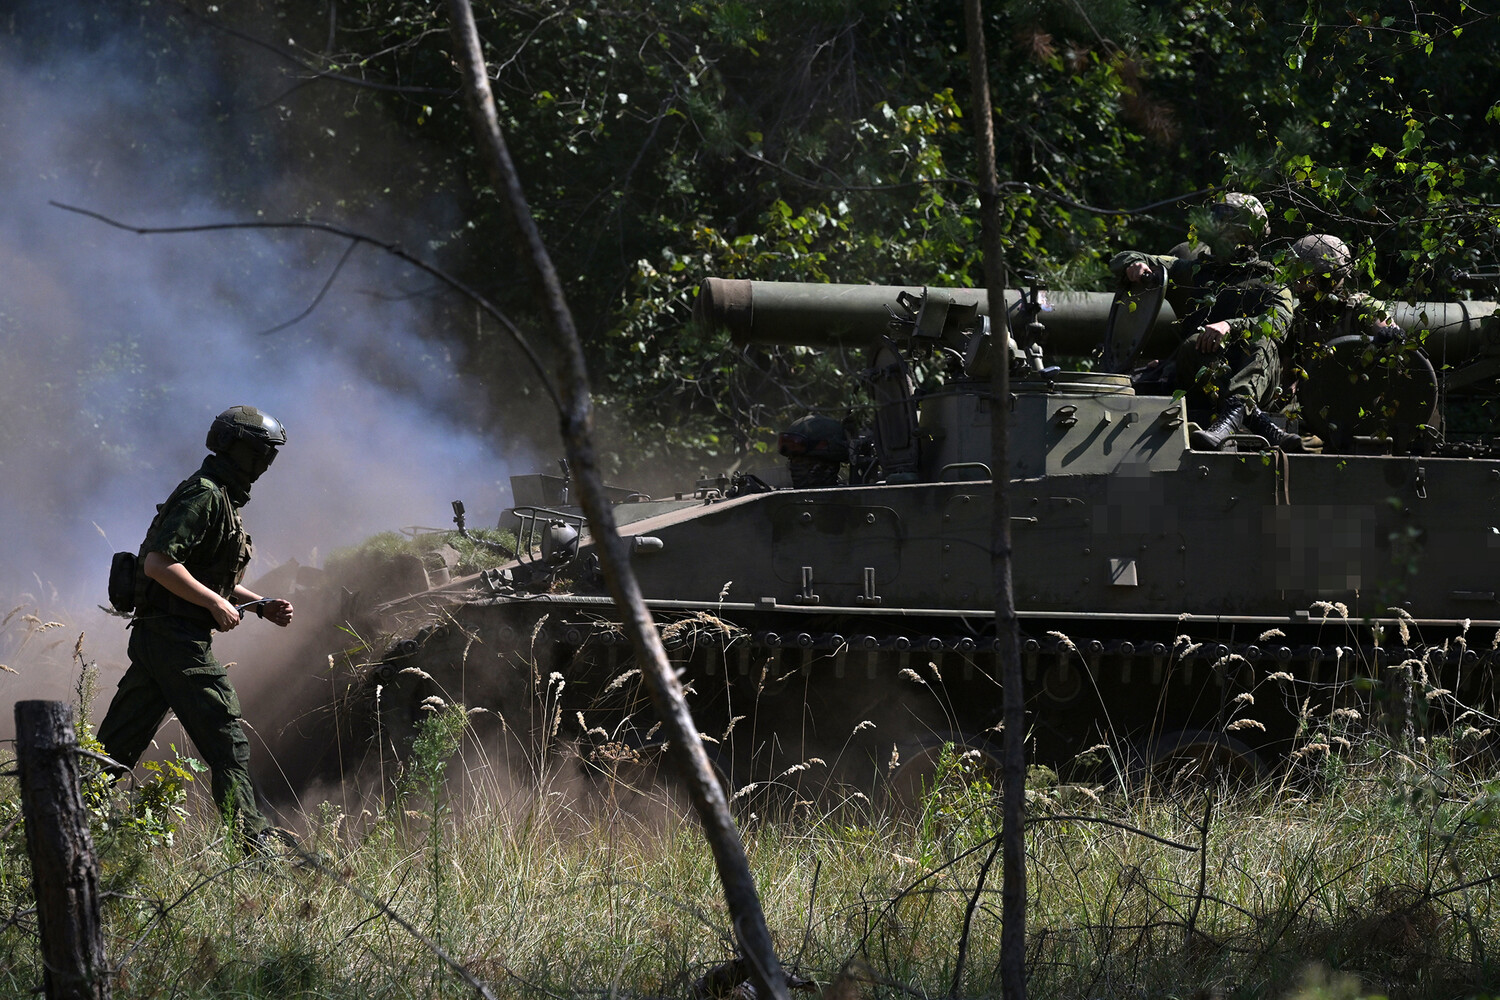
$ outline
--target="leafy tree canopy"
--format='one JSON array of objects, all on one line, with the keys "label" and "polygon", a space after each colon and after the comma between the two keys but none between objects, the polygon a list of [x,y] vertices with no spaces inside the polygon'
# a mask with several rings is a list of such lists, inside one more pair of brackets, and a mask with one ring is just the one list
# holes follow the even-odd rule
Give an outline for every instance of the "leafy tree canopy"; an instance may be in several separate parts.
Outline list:
[{"label": "leafy tree canopy", "polygon": [[[631,464],[666,458],[716,471],[769,444],[772,430],[805,409],[846,407],[848,375],[862,359],[796,349],[742,349],[687,322],[697,281],[708,275],[785,280],[974,285],[982,280],[961,3],[902,0],[726,0],[664,4],[641,0],[513,0],[475,4],[509,141],[589,346],[596,391],[627,428],[613,445]],[[987,10],[1008,264],[1059,287],[1104,289],[1108,256],[1124,247],[1166,248],[1183,238],[1191,211],[1215,189],[1252,190],[1272,209],[1274,246],[1309,232],[1335,232],[1359,251],[1367,280],[1381,295],[1420,298],[1467,296],[1453,274],[1494,264],[1498,255],[1500,111],[1489,76],[1500,52],[1498,19],[1462,1],[1420,5],[1286,0],[1230,5],[1204,0],[992,0]],[[199,178],[243,212],[319,216],[420,234],[439,261],[498,298],[523,326],[535,328],[516,253],[471,145],[442,5],[426,0],[153,4],[30,5],[11,31],[35,39],[34,59],[56,38],[107,37],[126,26],[165,80],[186,54],[224,66],[219,90],[200,98],[258,167],[339,176],[339,199],[303,198],[296,183],[250,194],[212,177]],[[498,418],[537,399],[517,392],[513,348],[459,305],[435,296],[433,330],[487,386]]]}]

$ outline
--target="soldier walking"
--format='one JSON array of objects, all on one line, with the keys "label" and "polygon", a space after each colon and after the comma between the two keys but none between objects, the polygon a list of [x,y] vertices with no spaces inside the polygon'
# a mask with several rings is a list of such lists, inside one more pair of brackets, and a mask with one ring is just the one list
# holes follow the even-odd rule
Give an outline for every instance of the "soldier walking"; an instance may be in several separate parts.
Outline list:
[{"label": "soldier walking", "polygon": [[130,663],[97,734],[110,757],[131,768],[139,761],[169,710],[175,713],[211,771],[212,794],[220,812],[250,848],[260,847],[270,825],[258,807],[249,771],[249,744],[242,727],[240,702],[224,668],[211,653],[212,632],[235,629],[246,606],[282,628],[292,622],[293,606],[284,599],[263,599],[240,583],[254,550],[239,514],[255,481],[271,465],[287,437],[283,425],[255,407],[234,406],[216,416],[205,440],[211,454],[159,507],[138,553],[134,612],[128,649]]}]

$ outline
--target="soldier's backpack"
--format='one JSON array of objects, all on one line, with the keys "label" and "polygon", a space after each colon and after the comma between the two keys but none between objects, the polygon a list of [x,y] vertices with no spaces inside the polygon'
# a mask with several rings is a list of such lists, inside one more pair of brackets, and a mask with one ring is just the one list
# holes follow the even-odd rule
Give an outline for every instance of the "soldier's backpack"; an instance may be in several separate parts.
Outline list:
[{"label": "soldier's backpack", "polygon": [[107,591],[109,602],[116,611],[122,614],[130,614],[134,611],[136,575],[138,558],[136,553],[123,551],[113,554],[108,580]]}]

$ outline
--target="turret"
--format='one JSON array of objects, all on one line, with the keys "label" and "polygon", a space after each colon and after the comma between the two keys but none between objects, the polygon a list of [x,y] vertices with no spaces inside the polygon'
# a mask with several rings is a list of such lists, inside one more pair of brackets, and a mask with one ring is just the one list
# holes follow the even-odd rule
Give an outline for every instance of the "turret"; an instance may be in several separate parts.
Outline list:
[{"label": "turret", "polygon": [[[868,363],[861,377],[872,399],[871,432],[886,481],[941,478],[955,467],[977,468],[986,460],[992,347],[988,295],[981,289],[774,282],[708,278],[701,284],[694,312],[696,321],[729,331],[735,343],[863,349]],[[1431,449],[1442,444],[1438,400],[1494,381],[1500,355],[1500,305],[1493,301],[1391,303],[1391,318],[1412,337],[1387,361],[1369,361],[1367,342],[1347,337],[1329,342],[1335,351],[1306,362],[1312,374],[1299,389],[1305,425],[1332,450],[1352,450],[1359,435],[1395,438],[1397,451]],[[1011,340],[1036,344],[1027,354],[1012,357],[1012,394],[1088,400],[1110,395],[1108,406],[1138,408],[1137,420],[1156,419],[1157,403],[1121,401],[1135,394],[1127,372],[1130,360],[1169,357],[1180,336],[1170,304],[1152,302],[1144,311],[1103,292],[1058,292],[1036,287],[1005,292]],[[1061,371],[1045,359],[1097,357],[1108,336],[1111,344],[1090,373]],[[934,378],[918,392],[913,374],[919,370]],[[1176,420],[1203,419],[1176,408]],[[1025,441],[1013,441],[1013,453],[1023,454]],[[1390,411],[1390,419],[1369,416]]]}]

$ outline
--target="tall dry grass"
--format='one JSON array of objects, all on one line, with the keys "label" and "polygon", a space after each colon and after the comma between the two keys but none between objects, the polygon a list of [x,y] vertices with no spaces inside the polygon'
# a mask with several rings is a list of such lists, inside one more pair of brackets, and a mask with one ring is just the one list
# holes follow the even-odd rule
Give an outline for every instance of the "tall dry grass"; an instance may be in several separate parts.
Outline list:
[{"label": "tall dry grass", "polygon": [[[375,788],[304,806],[301,850],[247,857],[197,797],[182,818],[141,823],[124,792],[95,809],[115,997],[355,998],[473,996],[456,966],[495,997],[690,997],[701,977],[735,955],[712,859],[687,812],[635,756],[591,759],[589,777],[564,742],[521,762],[488,759],[470,735],[463,708],[435,703],[410,760]],[[1104,765],[1097,784],[1061,782],[1051,770],[1034,768],[1029,794],[1029,966],[1032,996],[1067,998],[1370,996],[1437,998],[1492,995],[1500,985],[1496,884],[1500,879],[1500,789],[1487,717],[1477,715],[1437,736],[1410,710],[1384,728],[1347,706],[1306,722],[1290,761],[1256,783]],[[998,996],[997,803],[982,760],[961,750],[941,753],[920,797],[901,808],[876,795],[813,802],[780,819],[764,811],[742,831],[778,948],[786,965],[832,998]],[[0,780],[0,996],[28,996],[41,984],[36,925],[12,766]],[[1416,702],[1453,697],[1418,677]]]},{"label": "tall dry grass", "polygon": [[[436,808],[418,793],[388,802],[386,814],[349,816],[328,804],[306,815],[305,852],[318,859],[243,857],[211,817],[188,816],[172,843],[105,853],[108,946],[118,997],[429,997],[473,995],[446,965],[353,887],[406,918],[498,996],[687,996],[704,972],[734,955],[711,856],[681,811],[622,811],[552,790],[545,781],[532,795],[472,795],[462,815]],[[1372,734],[1292,782],[1280,776],[1254,788],[1188,786],[1124,791],[1053,784],[1042,772],[1031,794],[1029,961],[1033,995],[1053,997],[1282,996],[1298,991],[1431,998],[1490,994],[1497,986],[1496,879],[1500,879],[1499,795],[1481,758],[1454,759],[1451,744],[1432,739],[1400,750]],[[994,831],[994,802],[982,773],[949,755],[919,812],[894,816],[862,803],[794,821],[756,823],[745,834],[778,947],[788,965],[836,996],[952,996],[959,937],[969,917],[968,959],[955,995],[973,997],[998,994],[998,872],[975,897]],[[0,992],[23,997],[40,983],[25,859],[11,830],[0,864],[5,921],[0,931]]]}]

